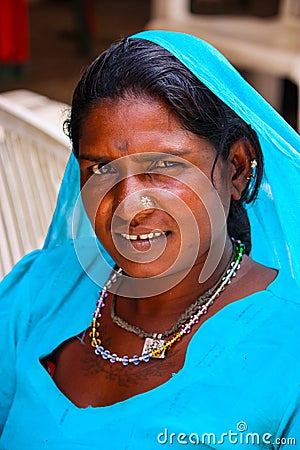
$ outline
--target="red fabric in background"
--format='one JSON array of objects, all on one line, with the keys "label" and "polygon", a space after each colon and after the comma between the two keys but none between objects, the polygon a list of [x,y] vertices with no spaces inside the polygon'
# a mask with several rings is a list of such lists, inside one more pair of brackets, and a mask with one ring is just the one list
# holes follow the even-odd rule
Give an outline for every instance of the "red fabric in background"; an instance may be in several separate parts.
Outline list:
[{"label": "red fabric in background", "polygon": [[17,64],[26,62],[29,57],[29,23],[28,0],[0,0],[0,63],[8,63]]}]

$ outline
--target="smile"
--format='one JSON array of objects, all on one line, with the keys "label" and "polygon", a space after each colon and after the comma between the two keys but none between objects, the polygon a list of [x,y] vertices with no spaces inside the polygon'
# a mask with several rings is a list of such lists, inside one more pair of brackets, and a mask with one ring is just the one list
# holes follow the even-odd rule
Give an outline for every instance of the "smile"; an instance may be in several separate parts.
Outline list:
[{"label": "smile", "polygon": [[121,233],[121,236],[127,240],[147,240],[160,237],[161,236],[165,234],[162,232],[156,231],[158,232],[151,232],[147,234],[135,235],[131,235],[123,233]]}]

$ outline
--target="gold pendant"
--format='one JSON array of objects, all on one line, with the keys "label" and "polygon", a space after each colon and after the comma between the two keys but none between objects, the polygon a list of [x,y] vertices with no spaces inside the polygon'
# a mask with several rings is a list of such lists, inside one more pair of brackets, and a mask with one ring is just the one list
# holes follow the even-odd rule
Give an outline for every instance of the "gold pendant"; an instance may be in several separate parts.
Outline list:
[{"label": "gold pendant", "polygon": [[[146,338],[144,344],[142,353],[151,354],[152,351],[157,349],[161,347],[164,343],[165,341],[159,337],[162,335],[158,335],[158,337],[157,338],[155,334],[153,337],[154,338]],[[159,356],[151,356],[154,358],[160,359],[164,359],[166,356],[166,352],[164,349],[160,354]]]}]

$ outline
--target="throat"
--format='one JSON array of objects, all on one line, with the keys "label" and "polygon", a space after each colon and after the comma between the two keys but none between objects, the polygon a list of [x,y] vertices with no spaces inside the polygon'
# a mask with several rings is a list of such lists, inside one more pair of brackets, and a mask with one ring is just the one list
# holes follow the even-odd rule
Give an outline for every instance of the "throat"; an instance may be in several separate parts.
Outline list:
[{"label": "throat", "polygon": [[[131,310],[136,307],[141,302],[150,302],[151,307],[154,300],[138,299],[134,301],[131,299],[123,299],[120,310],[122,315],[116,309],[117,294],[114,294],[111,300],[111,320],[118,327],[139,337],[145,340],[143,350],[141,356],[135,355],[133,357],[123,356],[112,353],[102,345],[99,335],[100,320],[102,316],[102,311],[107,300],[108,294],[107,290],[121,275],[121,269],[110,278],[100,293],[100,297],[97,303],[97,307],[93,315],[91,337],[91,343],[95,350],[95,354],[112,363],[121,363],[125,366],[129,364],[137,365],[141,362],[148,362],[152,358],[164,358],[165,353],[186,335],[197,328],[195,326],[203,316],[207,314],[208,310],[234,276],[239,268],[244,251],[244,246],[238,242],[234,248],[233,254],[229,263],[218,282],[186,306],[186,300],[187,296],[177,297],[181,302],[181,307],[185,302],[185,306],[177,319],[176,319],[170,327],[166,314],[162,314],[161,301],[155,302],[156,314],[151,316],[143,314],[137,314]],[[169,299],[167,307],[168,314],[168,320],[170,317],[170,313],[179,310],[174,308],[174,302]],[[135,323],[132,323],[132,317],[136,318]],[[155,331],[152,330],[156,327]]]}]

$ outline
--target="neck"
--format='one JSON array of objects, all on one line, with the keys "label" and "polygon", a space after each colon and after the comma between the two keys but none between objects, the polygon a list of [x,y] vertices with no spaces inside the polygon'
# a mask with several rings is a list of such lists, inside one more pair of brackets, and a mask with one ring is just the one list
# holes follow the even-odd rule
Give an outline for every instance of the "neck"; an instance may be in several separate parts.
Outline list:
[{"label": "neck", "polygon": [[[197,262],[188,273],[180,282],[170,289],[164,289],[164,286],[173,281],[169,277],[166,279],[162,278],[158,280],[161,288],[159,294],[151,295],[145,298],[145,284],[143,279],[140,283],[130,283],[130,278],[128,281],[128,288],[129,296],[118,295],[117,312],[123,317],[128,319],[133,317],[138,318],[142,321],[151,321],[151,325],[155,322],[159,323],[166,322],[170,323],[178,318],[178,316],[202,294],[213,286],[219,281],[231,258],[232,252],[232,244],[229,238],[226,242],[225,248],[219,263],[212,275],[204,283],[199,283],[199,276],[206,260],[207,254],[204,255],[202,259]],[[176,278],[180,278],[180,274],[176,273]],[[141,296],[140,298],[139,293],[142,287]],[[158,286],[156,281],[151,282]]]}]

